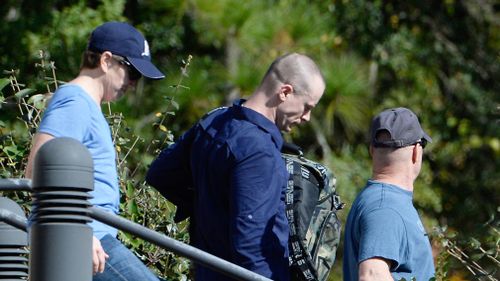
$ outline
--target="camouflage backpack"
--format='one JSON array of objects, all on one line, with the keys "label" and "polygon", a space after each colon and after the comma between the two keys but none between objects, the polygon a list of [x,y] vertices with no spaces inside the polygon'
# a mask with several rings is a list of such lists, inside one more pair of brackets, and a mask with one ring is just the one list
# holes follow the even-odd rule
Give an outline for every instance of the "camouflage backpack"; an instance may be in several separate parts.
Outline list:
[{"label": "camouflage backpack", "polygon": [[292,144],[285,144],[282,151],[282,156],[285,161],[290,177],[287,185],[286,200],[286,213],[290,229],[289,246],[291,274],[292,280],[322,281],[326,280],[335,260],[337,248],[339,244],[341,225],[336,213],[344,206],[336,192],[336,180],[332,172],[326,167],[320,164],[304,158],[300,148]]}]

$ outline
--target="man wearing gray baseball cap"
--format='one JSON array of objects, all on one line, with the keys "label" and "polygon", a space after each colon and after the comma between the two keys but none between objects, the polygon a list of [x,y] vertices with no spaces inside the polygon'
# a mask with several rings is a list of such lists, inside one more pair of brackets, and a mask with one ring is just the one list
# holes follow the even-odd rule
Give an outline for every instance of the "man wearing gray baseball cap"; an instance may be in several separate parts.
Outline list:
[{"label": "man wearing gray baseball cap", "polygon": [[[107,22],[95,28],[90,37],[87,48],[83,55],[80,71],[77,77],[60,87],[51,98],[34,139],[25,175],[30,178],[32,174],[34,156],[43,144],[53,138],[60,137],[71,137],[85,145],[91,154],[94,162],[94,189],[91,193],[92,197],[89,201],[95,206],[111,213],[119,214],[120,195],[116,163],[116,154],[109,126],[101,110],[101,103],[117,100],[143,76],[152,79],[161,79],[166,76],[152,64],[148,42],[139,31],[127,23],[121,22]],[[132,280],[158,281],[157,277],[128,249],[117,238],[117,229],[94,220],[90,225],[93,230],[93,281]]]},{"label": "man wearing gray baseball cap", "polygon": [[345,233],[343,265],[344,280],[399,280],[403,278],[407,280],[428,280],[435,275],[431,246],[426,232],[412,201],[413,197],[414,182],[420,172],[424,147],[432,140],[428,134],[424,132],[416,115],[410,110],[406,108],[396,108],[383,111],[372,119],[370,133],[371,137],[370,152],[373,160],[372,167],[372,177],[357,197],[352,206],[348,216]]}]

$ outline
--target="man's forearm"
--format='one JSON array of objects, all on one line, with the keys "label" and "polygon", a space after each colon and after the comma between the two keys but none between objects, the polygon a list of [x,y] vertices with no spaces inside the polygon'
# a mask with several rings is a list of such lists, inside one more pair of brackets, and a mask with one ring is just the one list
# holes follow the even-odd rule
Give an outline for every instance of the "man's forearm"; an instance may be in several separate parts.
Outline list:
[{"label": "man's forearm", "polygon": [[386,260],[379,258],[373,258],[364,261],[360,263],[359,268],[359,281],[393,281],[393,279],[389,269],[390,267],[390,262]]}]

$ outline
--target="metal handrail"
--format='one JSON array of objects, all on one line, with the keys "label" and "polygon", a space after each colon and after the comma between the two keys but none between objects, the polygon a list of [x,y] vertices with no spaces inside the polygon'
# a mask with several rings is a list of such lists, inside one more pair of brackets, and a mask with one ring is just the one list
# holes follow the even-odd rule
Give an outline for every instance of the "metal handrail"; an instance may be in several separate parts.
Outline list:
[{"label": "metal handrail", "polygon": [[25,231],[26,233],[28,229],[27,222],[26,218],[20,216],[8,210],[1,208],[0,209],[0,222],[4,222],[16,228]]},{"label": "metal handrail", "polygon": [[92,212],[90,214],[91,217],[97,220],[126,232],[137,236],[156,245],[180,255],[188,258],[202,265],[239,280],[272,281],[269,279],[218,257],[164,235],[160,234],[141,225],[132,222],[119,216],[110,213],[96,207],[91,207]]},{"label": "metal handrail", "polygon": [[13,178],[8,178],[4,179],[0,179],[0,191],[30,191],[32,190],[31,181],[30,179],[22,178],[17,179]]},{"label": "metal handrail", "polygon": [[[97,207],[91,207],[90,217],[99,221],[136,236],[174,253],[184,257],[188,258],[194,262],[212,269],[228,276],[239,280],[252,281],[270,281],[272,280],[256,273],[196,248],[154,231],[146,227],[105,211]],[[17,190],[20,191],[32,191],[31,179],[0,179],[0,191],[4,190],[11,191]],[[0,209],[0,221],[4,221],[8,224],[25,231],[28,229],[26,219],[22,220],[7,210]]]}]

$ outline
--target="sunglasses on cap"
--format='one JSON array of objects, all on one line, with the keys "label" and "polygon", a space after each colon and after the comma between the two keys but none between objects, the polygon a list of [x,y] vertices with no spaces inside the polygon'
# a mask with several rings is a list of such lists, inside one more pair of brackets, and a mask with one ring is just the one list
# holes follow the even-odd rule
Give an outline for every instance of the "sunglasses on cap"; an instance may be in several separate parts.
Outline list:
[{"label": "sunglasses on cap", "polygon": [[427,144],[428,143],[426,139],[422,138],[422,139],[414,143],[416,144],[417,144],[417,143],[421,145],[423,149],[424,149]]},{"label": "sunglasses on cap", "polygon": [[142,74],[135,69],[136,68],[132,66],[131,63],[126,60],[126,58],[116,55],[112,55],[113,60],[114,59],[121,64],[126,66],[129,76],[129,80],[136,81],[134,80],[139,80],[142,76]]}]

